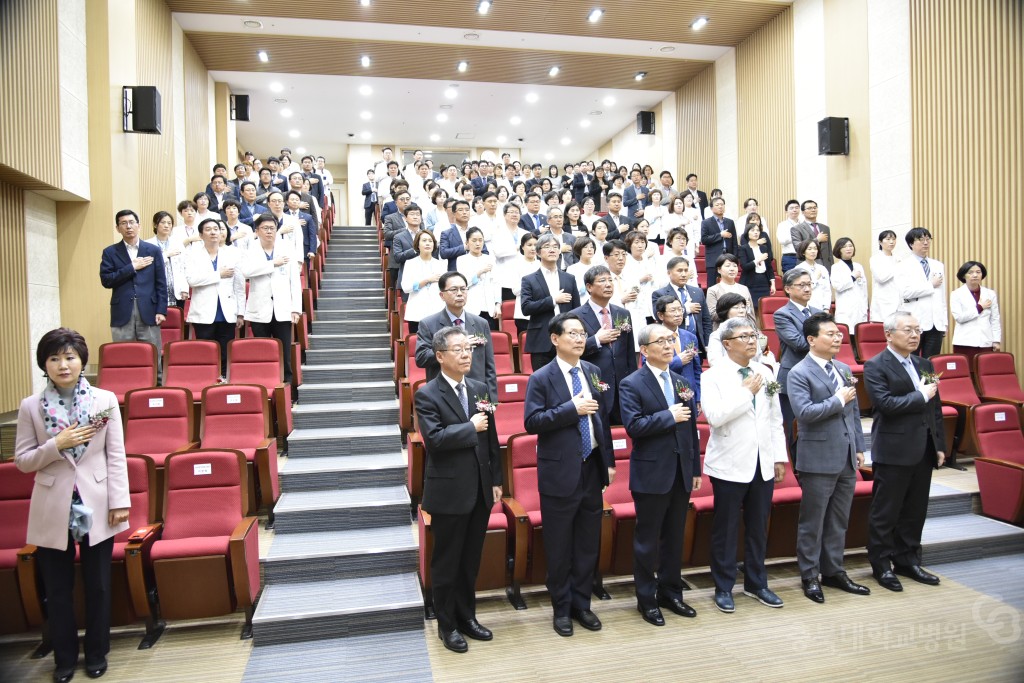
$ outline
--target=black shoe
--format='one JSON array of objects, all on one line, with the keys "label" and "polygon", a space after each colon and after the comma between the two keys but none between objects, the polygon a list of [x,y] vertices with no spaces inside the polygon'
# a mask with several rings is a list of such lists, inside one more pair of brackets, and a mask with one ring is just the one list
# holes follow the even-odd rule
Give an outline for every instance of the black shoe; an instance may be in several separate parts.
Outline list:
[{"label": "black shoe", "polygon": [[53,679],[54,683],[66,683],[72,680],[75,674],[75,668],[72,667],[55,669],[53,673]]},{"label": "black shoe", "polygon": [[458,653],[466,653],[468,650],[468,644],[458,630],[453,630],[446,633],[439,629],[439,637],[442,641],[446,649]]},{"label": "black shoe", "polygon": [[846,592],[857,595],[870,595],[870,589],[866,586],[855,583],[848,576],[846,572],[839,572],[832,576],[823,576],[821,581],[822,585],[837,588]]},{"label": "black shoe", "polygon": [[640,605],[638,603],[637,608],[638,611],[646,622],[655,626],[665,626],[665,621],[660,608],[656,607],[645,609]]},{"label": "black shoe", "polygon": [[683,617],[694,618],[697,614],[695,610],[681,599],[664,597],[658,599],[659,606],[664,607],[676,614]]},{"label": "black shoe", "polygon": [[569,637],[573,635],[573,626],[571,618],[567,616],[555,616],[553,619],[553,628],[558,635],[565,637]]},{"label": "black shoe", "polygon": [[571,615],[574,618],[586,629],[592,631],[598,631],[602,629],[602,624],[598,617],[590,610],[572,610]]},{"label": "black shoe", "polygon": [[493,633],[488,629],[483,627],[475,618],[467,621],[463,622],[458,625],[458,631],[465,636],[476,640],[485,641],[490,641],[493,637]]},{"label": "black shoe", "polygon": [[821,588],[821,585],[817,579],[802,579],[803,594],[809,599],[820,604],[826,602]]},{"label": "black shoe", "polygon": [[719,591],[716,590],[714,597],[714,601],[717,608],[724,613],[733,613],[735,610],[734,600],[731,592]]},{"label": "black shoe", "polygon": [[107,670],[107,662],[105,658],[101,662],[94,664],[86,663],[86,673],[89,678],[98,678],[104,675]]},{"label": "black shoe", "polygon": [[892,570],[887,569],[880,572],[873,572],[874,577],[881,586],[891,591],[898,592],[903,591],[903,586]]},{"label": "black shoe", "polygon": [[928,585],[939,585],[940,581],[939,577],[932,574],[923,569],[920,565],[894,565],[894,573],[910,578],[920,583]]}]

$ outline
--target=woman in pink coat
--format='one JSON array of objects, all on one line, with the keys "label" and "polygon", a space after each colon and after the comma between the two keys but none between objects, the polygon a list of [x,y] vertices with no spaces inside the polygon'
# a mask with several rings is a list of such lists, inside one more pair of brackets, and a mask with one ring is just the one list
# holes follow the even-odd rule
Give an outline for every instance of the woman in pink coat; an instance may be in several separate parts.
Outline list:
[{"label": "woman in pink coat", "polygon": [[110,637],[110,568],[115,534],[128,528],[130,500],[122,425],[116,397],[110,392],[92,387],[82,373],[88,359],[88,348],[82,335],[67,328],[59,328],[44,334],[37,347],[37,362],[47,378],[45,390],[22,401],[19,412],[15,454],[15,465],[25,473],[36,472],[28,520],[27,543],[38,546],[37,558],[48,604],[48,615],[55,660],[54,681],[67,682],[74,676],[79,649],[73,605],[74,567],[77,541],[84,581],[86,612],[84,648],[87,676],[97,678],[106,672]]}]

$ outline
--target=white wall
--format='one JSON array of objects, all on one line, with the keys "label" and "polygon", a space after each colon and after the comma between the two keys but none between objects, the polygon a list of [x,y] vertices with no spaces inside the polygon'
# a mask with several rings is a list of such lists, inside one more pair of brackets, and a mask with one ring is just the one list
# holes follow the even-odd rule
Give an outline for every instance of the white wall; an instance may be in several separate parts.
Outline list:
[{"label": "white wall", "polygon": [[[340,225],[364,225],[365,221],[363,206],[362,186],[366,179],[366,169],[373,168],[378,158],[372,153],[370,145],[349,144],[347,160],[348,178],[340,178],[335,175],[335,185],[342,191],[347,202],[347,209],[340,201],[336,214],[336,222]],[[342,186],[347,183],[347,187]]]},{"label": "white wall", "polygon": [[824,0],[797,0],[793,5],[793,36],[795,112],[795,132],[796,198],[802,201],[809,199],[815,200],[819,207],[819,220],[828,224],[826,157],[818,155],[817,122],[828,116],[826,109],[825,72]]},{"label": "white wall", "polygon": [[[60,303],[57,252],[57,225],[55,201],[26,190],[24,194],[24,216],[27,275],[27,293],[29,304],[29,367],[36,368],[35,349],[41,336],[50,330],[60,326]],[[31,375],[33,383],[33,392],[41,391],[45,383],[40,372],[33,371]]]},{"label": "white wall", "polygon": [[699,179],[698,187],[709,193],[714,185],[722,189],[724,198],[739,198],[738,164],[737,99],[735,49],[730,50],[715,62],[716,115],[718,179]]},{"label": "white wall", "polygon": [[64,190],[84,199],[90,199],[88,130],[88,103],[86,60],[86,35],[85,4],[80,2],[61,2],[57,4],[58,18],[58,68],[60,91],[60,101],[59,112],[62,186]]}]

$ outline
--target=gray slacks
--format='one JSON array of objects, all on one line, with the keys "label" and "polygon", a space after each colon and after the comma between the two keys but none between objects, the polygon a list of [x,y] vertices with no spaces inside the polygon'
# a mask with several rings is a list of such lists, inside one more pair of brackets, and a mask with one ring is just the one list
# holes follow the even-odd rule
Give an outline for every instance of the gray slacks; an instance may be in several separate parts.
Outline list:
[{"label": "gray slacks", "polygon": [[843,560],[847,530],[856,481],[856,475],[852,467],[846,466],[840,473],[830,474],[800,472],[799,479],[802,491],[798,525],[797,548],[797,559],[802,579],[816,579],[819,575],[832,576],[844,570]]}]

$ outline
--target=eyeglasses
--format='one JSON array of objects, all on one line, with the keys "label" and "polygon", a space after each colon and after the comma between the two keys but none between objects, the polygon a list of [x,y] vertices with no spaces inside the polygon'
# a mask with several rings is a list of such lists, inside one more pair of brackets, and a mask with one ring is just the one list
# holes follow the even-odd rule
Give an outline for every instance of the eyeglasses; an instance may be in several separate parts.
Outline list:
[{"label": "eyeglasses", "polygon": [[465,354],[472,355],[472,347],[464,346],[459,346],[457,347],[451,347],[445,350],[452,353],[457,356]]},{"label": "eyeglasses", "polygon": [[468,287],[451,287],[444,290],[443,291],[447,293],[454,294],[463,294],[468,292]]},{"label": "eyeglasses", "polygon": [[585,331],[571,331],[563,333],[564,335],[577,340],[585,340],[588,336]]},{"label": "eyeglasses", "polygon": [[132,227],[140,225],[136,220],[128,220],[126,221],[120,221],[118,224],[119,227]]},{"label": "eyeglasses", "polygon": [[788,286],[798,289],[811,289],[812,287],[811,283],[794,283]]},{"label": "eyeglasses", "polygon": [[896,328],[892,331],[898,331],[909,336],[921,336],[922,332],[921,328],[913,328],[905,327],[903,328]]},{"label": "eyeglasses", "polygon": [[673,346],[678,338],[678,335],[670,335],[672,336],[649,340],[648,345]]},{"label": "eyeglasses", "polygon": [[592,284],[599,285],[603,285],[612,284],[613,280],[609,278],[602,278],[594,280]]},{"label": "eyeglasses", "polygon": [[726,341],[733,339],[737,339],[745,343],[752,343],[756,341],[759,335],[753,334],[743,334],[721,340]]},{"label": "eyeglasses", "polygon": [[841,339],[844,337],[844,333],[837,331],[833,332],[822,332],[820,336],[826,337],[830,339],[837,339],[835,338]]}]

